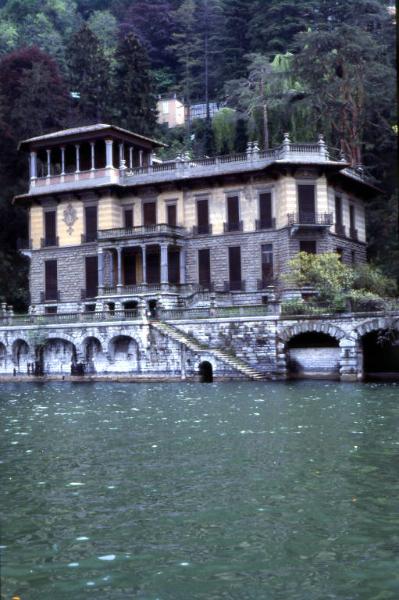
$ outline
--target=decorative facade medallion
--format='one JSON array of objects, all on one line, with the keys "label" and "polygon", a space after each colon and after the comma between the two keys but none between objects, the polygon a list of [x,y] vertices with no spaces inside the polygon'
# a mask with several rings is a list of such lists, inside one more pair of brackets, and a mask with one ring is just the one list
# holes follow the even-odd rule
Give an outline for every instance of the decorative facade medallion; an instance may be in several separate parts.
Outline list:
[{"label": "decorative facade medallion", "polygon": [[73,231],[73,226],[77,219],[77,212],[75,208],[70,204],[68,204],[63,213],[63,218],[64,222],[67,226],[68,234],[71,235]]}]

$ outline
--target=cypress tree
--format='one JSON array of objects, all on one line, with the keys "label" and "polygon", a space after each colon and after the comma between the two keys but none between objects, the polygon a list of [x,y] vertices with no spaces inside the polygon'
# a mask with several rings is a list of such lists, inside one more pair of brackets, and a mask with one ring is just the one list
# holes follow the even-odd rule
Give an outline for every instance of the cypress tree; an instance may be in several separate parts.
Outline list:
[{"label": "cypress tree", "polygon": [[147,135],[152,134],[156,124],[156,102],[148,57],[144,49],[133,34],[130,33],[120,39],[115,56],[116,61],[115,76],[115,92],[114,105],[119,125],[136,132]]},{"label": "cypress tree", "polygon": [[110,64],[98,39],[90,28],[85,23],[72,37],[68,48],[67,59],[69,70],[70,91],[79,94],[78,106],[82,119],[85,123],[105,120],[110,113],[111,104],[110,91]]}]

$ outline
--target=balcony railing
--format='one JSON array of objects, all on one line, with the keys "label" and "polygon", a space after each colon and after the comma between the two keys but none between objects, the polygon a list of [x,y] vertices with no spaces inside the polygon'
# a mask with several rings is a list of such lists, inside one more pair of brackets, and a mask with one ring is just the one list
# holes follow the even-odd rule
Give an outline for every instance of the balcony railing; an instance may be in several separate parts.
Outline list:
[{"label": "balcony railing", "polygon": [[270,229],[275,229],[276,225],[276,220],[277,219],[273,218],[268,220],[263,220],[257,219],[255,222],[255,227],[257,231],[261,230]]},{"label": "balcony railing", "polygon": [[350,228],[349,233],[352,240],[358,241],[358,230],[355,228]]},{"label": "balcony railing", "polygon": [[41,303],[48,302],[59,302],[60,300],[60,291],[58,290],[54,290],[51,289],[40,292],[40,299]]},{"label": "balcony railing", "polygon": [[241,280],[242,281],[224,281],[224,291],[226,292],[239,291],[245,291],[245,281]]},{"label": "balcony railing", "polygon": [[336,223],[335,226],[335,231],[337,235],[344,237],[346,236],[346,229],[344,225]]},{"label": "balcony railing", "polygon": [[83,234],[81,236],[81,243],[89,243],[97,241],[97,239],[98,231],[97,233]]},{"label": "balcony railing", "polygon": [[146,236],[166,235],[183,237],[186,233],[186,229],[184,227],[168,225],[169,224],[155,224],[153,225],[147,225],[122,228],[115,228],[98,231],[98,240],[118,239],[135,238]]},{"label": "balcony railing", "polygon": [[203,225],[194,226],[193,228],[193,235],[203,235],[212,234],[212,224],[205,224]]},{"label": "balcony railing", "polygon": [[291,213],[287,215],[287,221],[289,226],[317,226],[328,227],[332,225],[333,221],[332,214],[330,213],[324,213],[301,212],[297,213]]},{"label": "balcony railing", "polygon": [[239,221],[237,222],[225,222],[224,225],[224,231],[225,233],[230,232],[236,232],[243,231],[243,221]]},{"label": "balcony railing", "polygon": [[41,238],[41,240],[40,244],[41,248],[48,247],[54,247],[59,245],[59,240],[58,236],[54,237],[49,237]]}]

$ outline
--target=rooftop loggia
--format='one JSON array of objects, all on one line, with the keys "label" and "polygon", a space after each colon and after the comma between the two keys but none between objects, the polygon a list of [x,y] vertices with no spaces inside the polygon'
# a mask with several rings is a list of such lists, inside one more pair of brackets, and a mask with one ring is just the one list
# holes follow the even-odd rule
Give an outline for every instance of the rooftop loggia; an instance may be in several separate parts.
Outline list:
[{"label": "rooftop loggia", "polygon": [[372,183],[362,167],[352,168],[340,151],[328,148],[321,134],[316,143],[293,143],[286,132],[282,144],[274,148],[262,151],[256,142],[250,142],[245,153],[195,159],[186,154],[177,156],[174,161],[162,161],[154,159],[154,148],[164,144],[110,125],[100,124],[92,126],[70,129],[26,140],[19,146],[30,150],[30,187],[29,194],[16,197],[21,199],[34,195],[97,187],[112,184],[123,186],[141,185],[226,174],[261,170],[273,164],[323,165],[349,178],[373,187]]}]

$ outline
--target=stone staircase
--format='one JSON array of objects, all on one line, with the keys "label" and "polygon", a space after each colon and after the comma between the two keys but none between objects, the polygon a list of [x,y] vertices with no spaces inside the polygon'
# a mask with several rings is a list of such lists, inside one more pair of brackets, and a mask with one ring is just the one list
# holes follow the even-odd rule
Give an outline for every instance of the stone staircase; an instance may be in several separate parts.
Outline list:
[{"label": "stone staircase", "polygon": [[194,352],[199,353],[205,352],[212,355],[217,359],[228,365],[247,378],[254,380],[261,380],[270,379],[270,376],[260,372],[253,368],[237,357],[230,353],[216,348],[212,348],[196,340],[171,324],[159,321],[153,320],[150,325],[158,331],[163,334],[170,337],[176,341],[183,344],[189,349]]}]

